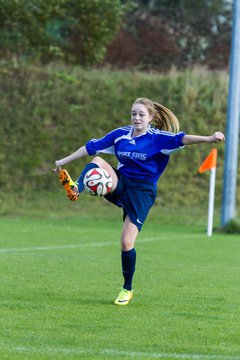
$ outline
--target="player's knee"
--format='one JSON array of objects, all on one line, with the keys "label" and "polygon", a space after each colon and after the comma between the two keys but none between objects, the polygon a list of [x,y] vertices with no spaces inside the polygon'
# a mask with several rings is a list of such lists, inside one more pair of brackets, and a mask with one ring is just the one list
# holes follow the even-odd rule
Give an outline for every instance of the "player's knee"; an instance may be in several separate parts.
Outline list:
[{"label": "player's knee", "polygon": [[104,160],[99,156],[97,156],[92,159],[92,163],[94,163],[98,165],[100,168],[102,164],[103,166]]},{"label": "player's knee", "polygon": [[131,250],[134,246],[134,242],[129,240],[126,240],[122,239],[121,244],[121,246],[123,251],[127,251]]}]

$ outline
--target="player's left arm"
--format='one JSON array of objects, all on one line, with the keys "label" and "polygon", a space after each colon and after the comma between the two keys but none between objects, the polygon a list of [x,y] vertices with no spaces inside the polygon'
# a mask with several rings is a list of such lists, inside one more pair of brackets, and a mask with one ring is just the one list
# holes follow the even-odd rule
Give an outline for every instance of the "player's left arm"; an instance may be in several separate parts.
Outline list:
[{"label": "player's left arm", "polygon": [[221,132],[214,132],[214,134],[210,136],[192,135],[184,135],[182,139],[182,143],[185,145],[197,144],[202,143],[217,143],[221,142],[225,140],[225,137],[223,133]]}]

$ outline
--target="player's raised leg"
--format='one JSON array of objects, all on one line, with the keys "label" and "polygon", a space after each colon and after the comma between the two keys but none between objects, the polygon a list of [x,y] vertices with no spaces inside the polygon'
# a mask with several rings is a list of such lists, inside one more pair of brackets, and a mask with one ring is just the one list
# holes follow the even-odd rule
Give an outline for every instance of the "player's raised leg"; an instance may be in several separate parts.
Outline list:
[{"label": "player's raised leg", "polygon": [[113,168],[105,160],[98,156],[96,156],[92,161],[92,162],[87,164],[80,175],[77,181],[75,183],[71,178],[71,177],[66,169],[59,169],[58,172],[59,177],[60,181],[64,188],[66,192],[66,193],[70,200],[75,201],[78,199],[79,195],[84,189],[84,178],[88,171],[95,168],[102,168],[108,172],[112,178],[112,187],[110,192],[114,191],[117,185],[118,181],[117,175],[116,174]]},{"label": "player's raised leg", "polygon": [[114,170],[111,166],[111,165],[106,162],[105,160],[98,156],[97,156],[93,158],[92,162],[86,165],[76,182],[78,186],[79,193],[81,193],[84,189],[84,178],[88,171],[95,168],[101,168],[107,171],[111,177],[112,179],[112,187],[110,192],[113,192],[117,186],[118,180],[117,176]]},{"label": "player's raised leg", "polygon": [[112,178],[112,187],[110,192],[112,192],[116,189],[118,182],[118,178],[116,173],[110,164],[106,161],[100,157],[99,156],[95,156],[97,157],[94,157],[91,163],[96,165],[96,167],[99,167],[107,171]]}]

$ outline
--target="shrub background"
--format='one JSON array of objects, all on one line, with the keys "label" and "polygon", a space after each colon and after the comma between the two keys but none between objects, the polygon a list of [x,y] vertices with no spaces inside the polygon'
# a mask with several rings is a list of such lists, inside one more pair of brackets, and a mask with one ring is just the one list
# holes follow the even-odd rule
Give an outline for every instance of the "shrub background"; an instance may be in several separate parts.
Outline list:
[{"label": "shrub background", "polygon": [[[27,191],[47,190],[56,191],[56,179],[50,170],[54,165],[54,161],[67,155],[81,146],[90,138],[102,136],[116,127],[130,123],[130,107],[136,97],[148,97],[170,108],[179,119],[182,130],[188,133],[208,135],[217,130],[225,131],[227,104],[228,77],[225,71],[207,71],[201,68],[180,72],[172,71],[167,74],[120,71],[114,71],[106,69],[96,70],[84,70],[78,66],[66,66],[58,63],[46,66],[1,66],[0,71],[0,80],[2,85],[0,91],[1,118],[0,127],[1,140],[0,161],[1,176],[0,185],[3,192],[12,190],[18,194]],[[199,175],[196,171],[213,146],[202,144],[185,149],[171,158],[167,170],[159,181],[159,197],[161,203],[198,204],[208,198],[209,173]],[[221,203],[223,165],[224,157],[224,143],[217,146],[219,152],[217,173],[216,202]],[[67,166],[74,178],[78,176],[81,168],[90,158],[72,162]],[[117,165],[114,156],[105,156],[112,165]]]}]

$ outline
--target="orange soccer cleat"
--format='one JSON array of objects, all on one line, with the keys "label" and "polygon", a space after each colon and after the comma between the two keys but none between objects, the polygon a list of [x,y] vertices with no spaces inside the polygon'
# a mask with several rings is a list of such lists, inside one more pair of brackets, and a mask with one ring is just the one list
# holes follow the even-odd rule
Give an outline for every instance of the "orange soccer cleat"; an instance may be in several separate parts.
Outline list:
[{"label": "orange soccer cleat", "polygon": [[66,169],[61,169],[58,174],[59,178],[60,181],[65,190],[67,195],[71,201],[75,201],[78,199],[79,195],[78,187],[76,183],[72,180],[69,174]]}]

